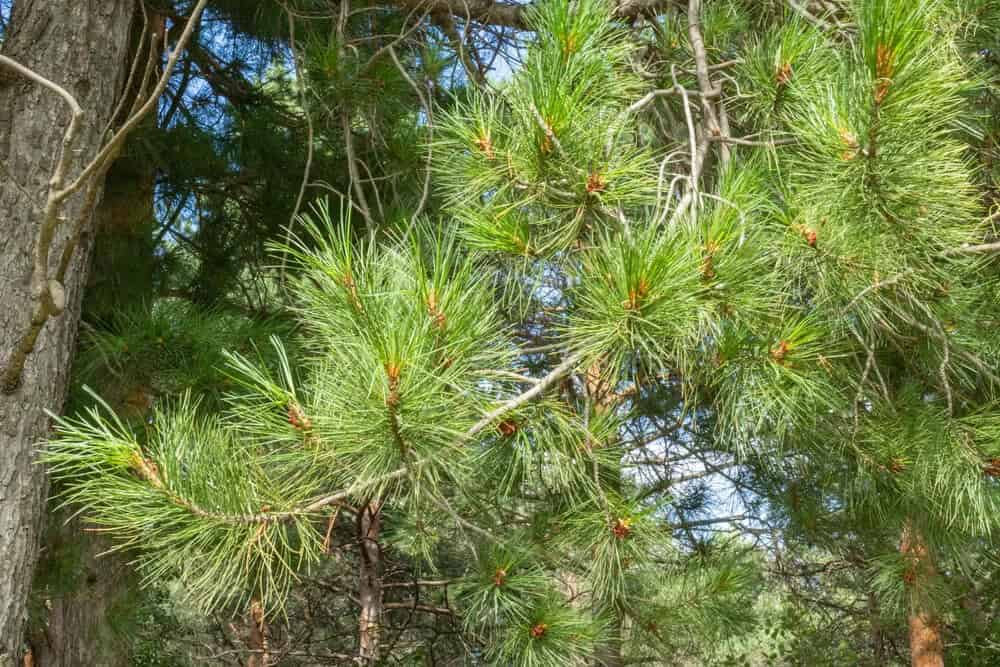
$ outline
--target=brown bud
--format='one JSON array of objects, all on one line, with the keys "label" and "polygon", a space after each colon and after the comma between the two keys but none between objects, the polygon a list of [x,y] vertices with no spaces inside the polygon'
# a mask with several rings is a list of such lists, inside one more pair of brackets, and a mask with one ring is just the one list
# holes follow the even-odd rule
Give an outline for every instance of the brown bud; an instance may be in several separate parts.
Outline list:
[{"label": "brown bud", "polygon": [[497,425],[497,429],[502,436],[506,438],[514,435],[519,430],[519,426],[517,422],[511,419],[507,419],[502,421]]},{"label": "brown bud", "polygon": [[627,310],[638,310],[641,305],[641,301],[648,295],[650,287],[645,278],[640,278],[636,286],[628,291],[628,299],[622,302],[622,306]]},{"label": "brown bud", "polygon": [[495,151],[490,137],[487,133],[476,139],[475,144],[480,151],[491,161],[495,159]]},{"label": "brown bud", "polygon": [[308,431],[312,429],[312,423],[298,404],[294,403],[289,403],[287,410],[289,424],[297,430],[304,431]]},{"label": "brown bud", "polygon": [[624,540],[630,536],[631,532],[631,526],[632,522],[630,518],[625,517],[616,519],[612,524],[611,529],[615,537],[620,540]]},{"label": "brown bud", "polygon": [[1000,478],[1000,457],[994,457],[989,460],[983,469],[984,474],[990,477],[996,478]]},{"label": "brown bud", "polygon": [[388,382],[389,395],[386,399],[387,406],[394,407],[398,406],[400,399],[399,385],[400,367],[393,363],[387,363],[385,366]]},{"label": "brown bud", "polygon": [[435,290],[431,289],[428,293],[426,300],[427,311],[435,327],[442,331],[445,329],[447,322],[446,316],[440,307]]},{"label": "brown bud", "polygon": [[707,282],[712,280],[716,277],[716,273],[714,269],[714,255],[719,249],[719,244],[714,241],[708,241],[703,248],[704,254],[701,264],[701,272],[703,280]]},{"label": "brown bud", "polygon": [[770,351],[770,356],[776,363],[783,364],[790,349],[790,344],[785,340],[781,340],[778,346],[774,348]]},{"label": "brown bud", "polygon": [[588,175],[586,183],[586,191],[589,193],[601,192],[605,191],[607,184],[602,175],[598,172],[593,172]]},{"label": "brown bud", "polygon": [[876,56],[876,80],[874,95],[876,104],[882,104],[889,90],[891,82],[891,78],[894,72],[894,54],[888,46],[880,43],[877,47]]},{"label": "brown bud", "polygon": [[792,66],[790,62],[784,62],[778,69],[775,74],[775,80],[778,86],[781,87],[787,86],[790,82],[792,78],[793,70]]},{"label": "brown bud", "polygon": [[841,160],[848,161],[856,157],[860,149],[860,145],[855,134],[848,129],[843,127],[838,129],[838,133],[844,148],[841,154]]}]

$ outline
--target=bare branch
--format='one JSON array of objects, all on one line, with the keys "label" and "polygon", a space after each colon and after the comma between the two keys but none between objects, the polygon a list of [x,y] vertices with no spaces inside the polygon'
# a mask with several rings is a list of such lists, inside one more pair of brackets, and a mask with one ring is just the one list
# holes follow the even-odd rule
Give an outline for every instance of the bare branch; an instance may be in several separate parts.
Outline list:
[{"label": "bare branch", "polygon": [[[307,154],[300,188],[290,216],[286,232],[285,245],[290,246],[294,225],[303,201],[310,177],[314,151],[313,145],[314,139],[314,128],[311,115],[308,107],[301,56],[296,48],[294,22],[294,17],[292,11],[286,7],[288,15],[289,35],[289,44],[296,70],[296,77],[299,90],[300,105],[307,124]],[[283,252],[280,268],[280,280],[284,282],[286,267],[287,254]]]},{"label": "bare branch", "polygon": [[[701,93],[702,110],[705,118],[709,137],[722,137],[722,130],[714,107],[709,97],[716,89],[711,81],[706,50],[701,32],[700,22],[701,0],[689,0],[687,17],[689,37],[696,65],[696,75]],[[723,166],[729,161],[730,153],[727,143],[723,142],[721,146],[721,158]]]},{"label": "bare branch", "polygon": [[[477,23],[521,29],[529,29],[525,18],[533,3],[503,2],[499,0],[388,0],[393,4],[402,8],[424,10],[430,13],[446,13],[456,16],[468,16]],[[673,0],[617,0],[613,12],[614,17],[623,20],[630,20],[643,15],[655,14],[662,11],[671,4]]]},{"label": "bare branch", "polygon": [[165,90],[181,53],[185,50],[208,0],[199,0],[186,24],[184,29],[168,59],[156,86],[143,106],[129,118],[74,182],[59,194],[63,199],[79,189],[109,158],[113,152],[119,148],[129,133],[135,129],[147,115],[155,109],[159,98]]},{"label": "bare branch", "polygon": [[82,114],[83,112],[80,106],[74,97],[66,89],[6,56],[0,55],[0,64],[12,69],[26,78],[55,92],[63,98],[70,107],[74,114]]},{"label": "bare branch", "polygon": [[[19,384],[26,360],[33,350],[42,329],[50,317],[59,315],[65,306],[66,297],[62,283],[65,273],[93,207],[104,175],[121,148],[127,135],[155,108],[159,97],[165,89],[178,58],[193,34],[194,28],[208,0],[199,0],[154,90],[143,106],[131,116],[83,170],[75,180],[67,186],[63,186],[71,163],[72,151],[84,113],[74,97],[60,86],[5,56],[0,56],[0,64],[59,94],[71,108],[71,119],[64,136],[61,152],[50,182],[35,252],[31,290],[36,302],[28,329],[17,343],[0,380],[0,390],[6,393],[13,393]],[[80,216],[63,250],[58,270],[54,277],[49,275],[48,260],[56,227],[66,219],[59,214],[64,202],[86,184],[88,189]]]},{"label": "bare branch", "polygon": [[423,211],[429,198],[431,171],[431,166],[433,155],[432,151],[434,131],[433,109],[423,92],[406,70],[398,58],[394,48],[389,46],[388,51],[390,56],[400,73],[417,95],[427,115],[427,119],[429,136],[425,169],[425,176],[421,198],[414,212],[411,217],[410,226],[412,228]]}]

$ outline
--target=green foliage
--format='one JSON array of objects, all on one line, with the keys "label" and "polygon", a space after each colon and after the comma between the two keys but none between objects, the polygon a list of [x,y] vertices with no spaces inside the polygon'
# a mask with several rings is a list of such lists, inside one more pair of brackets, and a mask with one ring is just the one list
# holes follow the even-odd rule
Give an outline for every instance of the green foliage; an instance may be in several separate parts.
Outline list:
[{"label": "green foliage", "polygon": [[[76,362],[78,379],[100,388],[104,398],[114,404],[122,406],[129,416],[141,416],[157,396],[175,396],[186,390],[202,395],[219,394],[225,387],[226,379],[223,372],[225,350],[249,351],[254,342],[287,330],[288,326],[278,319],[260,320],[247,317],[243,314],[222,309],[204,309],[180,299],[162,299],[147,305],[135,304],[118,310],[110,321],[86,330]],[[75,403],[90,402],[77,381]]]},{"label": "green foliage", "polygon": [[[229,343],[226,404],[211,412],[189,397],[156,410],[145,434],[96,409],[61,421],[44,456],[68,503],[141,554],[138,564],[150,582],[177,576],[203,607],[243,604],[253,595],[279,610],[300,573],[323,560],[339,514],[380,506],[387,526],[380,543],[412,572],[440,571],[454,591],[432,598],[459,611],[463,635],[496,664],[544,666],[583,664],[622,641],[622,658],[732,664],[798,664],[818,645],[837,661],[867,650],[856,616],[899,625],[906,610],[942,610],[987,565],[967,554],[992,548],[998,515],[1000,443],[995,391],[999,343],[996,259],[976,257],[968,247],[993,237],[968,142],[983,134],[969,120],[985,85],[973,78],[954,30],[989,30],[991,13],[929,1],[865,0],[823,18],[789,18],[773,3],[717,2],[690,18],[675,8],[627,33],[605,0],[544,0],[526,12],[534,35],[509,80],[459,93],[426,124],[404,101],[410,85],[401,71],[344,44],[333,30],[304,44],[307,91],[323,99],[343,96],[316,110],[318,159],[341,160],[339,139],[377,135],[363,110],[369,98],[387,97],[386,115],[398,120],[390,144],[427,136],[444,215],[409,215],[406,193],[386,207],[408,223],[361,229],[321,204],[295,221],[283,243],[256,241],[279,255],[296,333],[263,346]],[[141,370],[167,388],[214,388],[218,341],[256,337],[263,328],[161,301],[100,338],[86,366]],[[715,488],[735,488],[753,541],[712,533]],[[691,51],[700,20],[719,91],[700,90]],[[810,596],[822,587],[827,609],[841,610],[852,638],[826,637]],[[431,45],[403,56],[408,65],[442,73],[446,59]],[[205,284],[233,258],[218,229],[220,261],[197,264]],[[277,115],[305,111],[279,77]],[[820,556],[852,572],[821,584]],[[269,116],[241,117],[248,138],[261,132]],[[787,549],[806,574],[782,571]],[[697,174],[670,174],[688,156]],[[733,84],[745,93],[714,103]],[[717,136],[705,117],[722,115]]]},{"label": "green foliage", "polygon": [[585,665],[592,654],[596,632],[594,621],[569,605],[560,596],[552,596],[541,600],[528,612],[523,620],[513,620],[492,656],[502,663],[526,667],[561,664],[566,665]]},{"label": "green foliage", "polygon": [[58,434],[42,455],[56,481],[72,481],[63,494],[65,503],[87,507],[86,520],[115,536],[121,548],[143,545],[144,551],[137,564],[147,582],[162,582],[175,575],[180,578],[195,603],[206,609],[245,601],[250,594],[258,594],[268,603],[279,607],[296,571],[318,555],[319,539],[305,515],[296,514],[267,521],[267,515],[289,509],[306,497],[311,489],[300,486],[282,486],[257,467],[246,468],[246,449],[216,421],[197,416],[197,404],[185,396],[171,409],[156,409],[144,446],[135,433],[113,416],[104,418],[95,407],[78,417],[58,418]]},{"label": "green foliage", "polygon": [[639,80],[627,70],[628,47],[620,32],[607,20],[607,6],[603,0],[588,0],[577,7],[548,2],[539,4],[529,16],[540,37],[529,52],[524,66],[496,97],[476,90],[440,119],[434,153],[440,160],[438,184],[462,225],[470,244],[481,249],[520,255],[547,255],[568,250],[577,240],[608,226],[618,226],[614,211],[647,204],[656,189],[651,152],[636,145],[628,129],[628,107],[640,93]]},{"label": "green foliage", "polygon": [[702,281],[702,259],[681,234],[664,234],[653,226],[614,238],[598,238],[592,251],[585,252],[579,261],[579,271],[574,281],[579,286],[569,291],[576,307],[566,323],[566,337],[570,345],[584,353],[591,360],[614,355],[608,364],[613,368],[619,368],[625,354],[634,353],[647,362],[660,363],[677,359],[684,345],[690,345],[699,316],[705,290]]}]

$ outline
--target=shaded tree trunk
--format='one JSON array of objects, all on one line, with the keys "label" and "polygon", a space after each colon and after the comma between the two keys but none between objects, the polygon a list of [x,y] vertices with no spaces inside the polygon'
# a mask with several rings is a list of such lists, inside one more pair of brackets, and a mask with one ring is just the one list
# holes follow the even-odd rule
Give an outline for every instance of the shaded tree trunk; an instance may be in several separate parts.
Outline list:
[{"label": "shaded tree trunk", "polygon": [[[109,539],[83,529],[82,521],[75,519],[67,524],[65,513],[53,513],[48,516],[44,550],[31,599],[44,601],[46,618],[28,629],[38,667],[73,667],[77,665],[101,665],[105,667],[123,667],[129,664],[128,646],[111,617],[115,606],[131,597],[137,583],[124,555],[116,553],[99,556],[112,546]],[[94,255],[82,308],[82,319],[97,322],[107,321],[114,313],[152,296],[153,238],[155,167],[141,152],[128,150],[111,165],[105,180],[103,194],[94,214]],[[134,13],[130,48],[123,64],[128,67],[138,51],[145,58],[146,45],[138,43],[142,34],[141,12]],[[118,412],[123,409],[131,387],[121,386],[100,392]],[[54,585],[46,570],[66,568],[59,560],[69,560],[74,570],[69,584]],[[138,77],[125,94],[130,101],[140,94]],[[162,39],[152,43],[157,61],[162,57]]]},{"label": "shaded tree trunk", "polygon": [[880,606],[878,598],[874,592],[869,591],[867,598],[867,605],[869,620],[869,633],[874,665],[883,665],[885,661],[884,639],[882,626],[880,618]]},{"label": "shaded tree trunk", "polygon": [[[65,278],[65,308],[61,315],[49,319],[42,330],[16,387],[4,387],[0,397],[0,561],[4,566],[4,576],[0,577],[0,661],[20,659],[27,599],[37,555],[47,483],[43,469],[35,464],[35,446],[45,438],[51,423],[44,410],[59,411],[66,394],[91,243],[86,236],[81,241]],[[40,226],[47,187],[70,116],[66,103],[51,91],[5,70],[0,75],[0,249],[0,367],[6,367],[16,345],[28,327],[35,300],[31,292],[32,258]],[[16,0],[2,53],[66,89],[78,99],[84,113],[67,181],[75,177],[87,157],[95,154],[122,86],[134,0]],[[55,263],[74,222],[84,216],[82,192],[70,198],[63,211],[69,222],[57,228],[50,265]]]},{"label": "shaded tree trunk", "polygon": [[133,591],[128,587],[130,571],[123,557],[117,554],[101,558],[97,555],[110,547],[110,543],[93,533],[80,534],[80,521],[64,524],[67,517],[63,511],[49,514],[44,550],[32,593],[33,604],[45,609],[44,616],[33,620],[29,627],[29,641],[38,667],[76,667],[82,665],[99,665],[103,667],[123,667],[130,663],[127,644],[109,619],[109,613],[117,601]]},{"label": "shaded tree trunk", "polygon": [[359,600],[361,607],[359,622],[359,658],[363,664],[375,664],[378,659],[382,611],[381,562],[381,547],[379,543],[381,526],[381,505],[377,502],[369,502],[360,512],[358,518],[358,532],[360,545]]}]

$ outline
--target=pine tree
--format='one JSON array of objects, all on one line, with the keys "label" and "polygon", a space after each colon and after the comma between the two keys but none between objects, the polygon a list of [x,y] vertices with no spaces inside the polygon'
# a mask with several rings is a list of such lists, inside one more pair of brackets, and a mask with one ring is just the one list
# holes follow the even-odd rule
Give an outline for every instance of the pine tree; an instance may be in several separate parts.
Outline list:
[{"label": "pine tree", "polygon": [[[825,19],[802,10],[794,21],[762,4],[697,2],[626,30],[604,0],[548,1],[527,7],[524,19],[535,34],[510,80],[476,87],[437,114],[431,152],[445,215],[379,235],[319,206],[276,251],[292,269],[289,290],[300,329],[293,348],[274,338],[269,364],[245,352],[228,355],[234,390],[220,410],[201,410],[195,396],[158,408],[148,430],[135,430],[102,407],[64,420],[44,455],[68,502],[140,555],[139,567],[149,581],[178,576],[191,599],[204,608],[259,609],[273,619],[302,572],[323,566],[332,530],[354,520],[359,601],[355,653],[371,664],[391,648],[382,631],[391,614],[437,603],[460,612],[464,634],[497,664],[540,665],[722,659],[724,642],[752,629],[751,599],[760,592],[756,563],[737,539],[690,537],[695,500],[634,462],[635,452],[735,454],[775,491],[768,499],[778,511],[808,519],[796,488],[809,481],[806,500],[833,519],[813,528],[829,544],[859,544],[870,593],[907,616],[913,665],[943,665],[943,625],[958,570],[977,578],[970,554],[989,545],[997,513],[1000,418],[993,402],[997,378],[995,242],[966,149],[974,139],[976,80],[959,54],[965,10],[930,1],[865,0]],[[454,573],[458,582],[413,586],[409,600],[388,599],[386,552],[403,554],[418,570]],[[681,434],[666,434],[656,421],[675,410]]]},{"label": "pine tree", "polygon": [[[304,57],[321,58],[331,23],[311,17],[319,5],[235,7],[212,3],[212,22],[202,27],[190,49],[182,54],[157,119],[134,132],[108,176],[97,216],[94,262],[82,310],[82,329],[67,407],[68,414],[93,401],[79,386],[87,382],[128,422],[141,425],[153,403],[192,390],[200,395],[202,409],[211,409],[225,385],[219,370],[222,348],[240,349],[283,326],[272,299],[276,282],[260,265],[272,262],[263,244],[281,237],[302,189],[300,206],[307,206],[319,188],[348,189],[340,124],[323,123],[320,111],[330,98],[317,96],[304,111],[285,56],[321,40],[298,59],[300,68],[314,69]],[[109,545],[97,534],[81,532],[76,522],[65,525],[70,511],[50,514],[30,605],[29,640],[36,661],[69,664],[132,660],[130,653],[166,645],[172,638],[160,628],[142,628],[140,618],[160,608],[169,583],[138,593],[124,557],[96,559]],[[401,197],[419,199],[426,162],[413,137],[417,98],[386,53],[374,59],[376,76],[395,76],[389,91],[383,91],[377,116],[364,107],[357,132],[355,143],[359,162],[382,185],[392,184]],[[372,25],[356,18],[347,28],[356,32],[358,63],[368,62],[378,49],[363,36]],[[398,31],[399,16],[387,9],[378,16],[385,30]],[[412,67],[413,41],[396,45],[396,53]],[[386,190],[378,196],[388,210],[401,204]],[[318,146],[306,170],[310,130]],[[143,25],[138,16],[133,23],[133,40],[138,40]],[[300,18],[289,36],[289,11]],[[186,14],[187,3],[177,3],[176,16]]]}]

